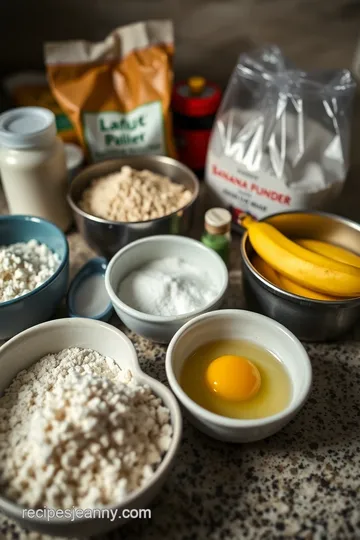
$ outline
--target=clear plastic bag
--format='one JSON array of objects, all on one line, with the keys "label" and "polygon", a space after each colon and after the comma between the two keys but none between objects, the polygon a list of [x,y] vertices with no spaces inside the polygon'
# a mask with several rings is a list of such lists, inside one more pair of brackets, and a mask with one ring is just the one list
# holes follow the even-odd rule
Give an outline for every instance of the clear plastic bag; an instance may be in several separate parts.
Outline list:
[{"label": "clear plastic bag", "polygon": [[230,80],[214,124],[207,157],[206,180],[211,191],[222,204],[231,208],[235,222],[239,214],[246,212],[258,218],[274,213],[294,209],[327,209],[342,191],[348,169],[350,122],[352,103],[356,85],[349,70],[322,71],[307,73],[295,69],[277,47],[266,47],[253,53],[241,55]]}]

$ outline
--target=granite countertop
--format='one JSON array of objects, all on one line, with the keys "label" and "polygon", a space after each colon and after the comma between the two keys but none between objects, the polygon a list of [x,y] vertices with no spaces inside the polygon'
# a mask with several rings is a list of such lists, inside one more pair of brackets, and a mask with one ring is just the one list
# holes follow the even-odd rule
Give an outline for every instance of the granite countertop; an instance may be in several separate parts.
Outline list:
[{"label": "granite countertop", "polygon": [[[309,400],[297,417],[282,431],[268,439],[257,443],[238,445],[221,443],[202,435],[185,420],[182,444],[174,468],[153,507],[151,519],[134,521],[100,540],[201,540],[207,538],[213,540],[249,539],[350,540],[360,538],[360,422],[360,345],[356,340],[357,330],[348,340],[330,344],[306,344],[313,366],[314,384]],[[115,316],[111,323],[126,331],[136,347],[142,370],[166,383],[164,364],[166,347],[153,344],[125,330]],[[239,240],[235,235],[233,242],[229,290],[226,307],[244,308],[241,280]],[[69,234],[71,269],[72,275],[92,254],[77,232]],[[45,536],[25,532],[0,514],[0,539],[45,539]],[[6,209],[0,195],[0,213]]]}]

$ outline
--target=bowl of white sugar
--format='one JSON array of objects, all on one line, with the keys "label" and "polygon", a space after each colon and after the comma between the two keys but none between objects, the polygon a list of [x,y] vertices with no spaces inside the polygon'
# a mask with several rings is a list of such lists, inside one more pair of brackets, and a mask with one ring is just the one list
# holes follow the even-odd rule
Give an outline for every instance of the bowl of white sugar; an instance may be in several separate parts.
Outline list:
[{"label": "bowl of white sugar", "polygon": [[27,529],[61,537],[91,537],[119,527],[130,518],[151,516],[149,505],[164,483],[175,460],[181,437],[182,421],[178,404],[170,390],[141,371],[134,346],[121,331],[103,322],[79,318],[56,320],[40,324],[17,335],[0,348],[0,510]]},{"label": "bowl of white sugar", "polygon": [[0,341],[7,339],[32,326],[50,319],[66,293],[69,275],[69,250],[66,238],[62,231],[54,224],[43,219],[31,216],[15,215],[0,216]]},{"label": "bowl of white sugar", "polygon": [[105,285],[115,310],[120,318],[128,328],[140,335],[159,343],[169,343],[172,337],[181,326],[196,316],[219,308],[223,302],[228,285],[228,272],[226,266],[219,255],[196,240],[181,236],[161,235],[138,240],[123,248],[111,260],[105,273]]}]

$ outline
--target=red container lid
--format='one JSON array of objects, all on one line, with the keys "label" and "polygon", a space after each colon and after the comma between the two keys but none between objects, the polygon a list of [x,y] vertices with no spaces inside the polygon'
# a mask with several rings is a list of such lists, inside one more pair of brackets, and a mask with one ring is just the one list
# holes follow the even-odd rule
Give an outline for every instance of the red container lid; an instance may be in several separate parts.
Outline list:
[{"label": "red container lid", "polygon": [[221,90],[219,86],[213,83],[208,83],[204,77],[191,77],[186,81],[180,82],[175,85],[173,93],[173,109],[175,112],[189,116],[197,117],[211,115],[215,114],[221,102]]}]

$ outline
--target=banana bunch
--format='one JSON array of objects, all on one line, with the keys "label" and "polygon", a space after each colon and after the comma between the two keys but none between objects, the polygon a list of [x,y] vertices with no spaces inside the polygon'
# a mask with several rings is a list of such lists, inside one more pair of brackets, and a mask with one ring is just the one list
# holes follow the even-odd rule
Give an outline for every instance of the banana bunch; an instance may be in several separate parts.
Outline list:
[{"label": "banana bunch", "polygon": [[241,223],[247,228],[250,241],[256,253],[252,261],[253,265],[258,272],[269,281],[281,289],[303,297],[326,301],[335,301],[341,299],[360,296],[360,256],[345,249],[325,242],[309,239],[291,240],[267,222],[257,222],[248,217]]}]

